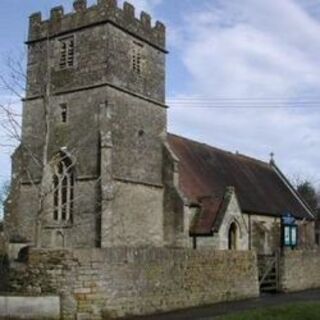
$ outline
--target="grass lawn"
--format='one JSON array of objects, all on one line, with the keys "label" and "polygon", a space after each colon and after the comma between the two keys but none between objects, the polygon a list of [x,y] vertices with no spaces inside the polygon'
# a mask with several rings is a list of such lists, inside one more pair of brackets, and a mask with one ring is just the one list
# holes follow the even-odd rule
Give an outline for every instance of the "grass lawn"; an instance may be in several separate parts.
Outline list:
[{"label": "grass lawn", "polygon": [[217,320],[320,320],[320,302],[310,302],[306,303],[297,303],[295,304],[276,307],[263,309],[259,309],[242,313],[226,316],[215,318]]}]

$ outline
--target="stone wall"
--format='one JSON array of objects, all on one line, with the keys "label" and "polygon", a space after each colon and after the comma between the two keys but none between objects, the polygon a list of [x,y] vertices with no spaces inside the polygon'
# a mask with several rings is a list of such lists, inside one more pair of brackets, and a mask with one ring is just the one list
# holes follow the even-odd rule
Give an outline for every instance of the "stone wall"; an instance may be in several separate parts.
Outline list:
[{"label": "stone wall", "polygon": [[277,217],[273,217],[264,215],[246,215],[246,219],[248,220],[248,225],[251,224],[250,231],[251,229],[251,248],[259,254],[272,254],[278,250],[280,246],[281,242],[281,219]]},{"label": "stone wall", "polygon": [[281,283],[280,281],[281,290],[285,292],[291,292],[305,290],[307,289],[320,288],[320,274],[319,270],[320,262],[320,251],[316,250],[312,250],[308,251],[286,251],[283,255],[280,261],[280,267]]},{"label": "stone wall", "polygon": [[106,249],[63,251],[38,251],[34,250],[30,251],[28,266],[12,275],[11,289],[17,292],[26,292],[30,294],[59,294],[62,299],[62,312],[65,319],[74,319],[76,314],[78,318],[93,319],[101,319],[102,313],[112,313],[118,316],[146,314],[215,303],[217,302],[257,297],[259,293],[256,257],[253,252],[235,252],[204,250],[200,251],[158,248],[142,249],[115,248]]},{"label": "stone wall", "polygon": [[33,186],[32,184],[22,184],[19,182],[14,182],[13,186],[19,186],[16,188],[12,188],[15,190],[10,195],[10,203],[6,204],[5,217],[5,221],[4,232],[6,237],[10,242],[17,243],[26,243],[34,241],[36,216],[38,201],[37,197],[38,193],[37,186]]},{"label": "stone wall", "polygon": [[113,200],[112,209],[112,214],[102,221],[102,226],[103,230],[102,237],[102,248],[125,246],[163,246],[164,239],[163,230],[163,189],[159,187],[155,187],[144,185],[138,185],[134,183],[118,182],[114,183],[114,191],[115,195]]},{"label": "stone wall", "polygon": [[299,249],[307,250],[314,249],[315,249],[316,245],[315,232],[315,221],[301,220],[297,221],[298,227],[298,241]]}]

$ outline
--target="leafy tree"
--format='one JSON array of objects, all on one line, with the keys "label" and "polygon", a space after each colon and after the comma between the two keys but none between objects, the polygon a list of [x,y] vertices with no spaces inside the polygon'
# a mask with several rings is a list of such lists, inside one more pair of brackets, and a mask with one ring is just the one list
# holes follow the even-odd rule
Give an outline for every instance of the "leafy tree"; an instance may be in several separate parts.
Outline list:
[{"label": "leafy tree", "polygon": [[310,181],[305,180],[297,185],[297,190],[300,195],[314,212],[319,216],[320,209],[319,206],[320,205],[319,200],[319,194],[316,189]]}]

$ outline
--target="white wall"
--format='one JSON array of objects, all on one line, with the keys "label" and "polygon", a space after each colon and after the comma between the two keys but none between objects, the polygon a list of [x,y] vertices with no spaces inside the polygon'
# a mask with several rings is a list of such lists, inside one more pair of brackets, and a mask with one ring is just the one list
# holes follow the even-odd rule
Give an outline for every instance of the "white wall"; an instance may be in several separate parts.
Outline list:
[{"label": "white wall", "polygon": [[5,296],[0,296],[0,317],[4,318],[27,319],[31,319],[38,320],[47,318],[53,320],[57,319],[58,320],[60,319],[60,298],[56,296],[38,297],[27,297]]}]

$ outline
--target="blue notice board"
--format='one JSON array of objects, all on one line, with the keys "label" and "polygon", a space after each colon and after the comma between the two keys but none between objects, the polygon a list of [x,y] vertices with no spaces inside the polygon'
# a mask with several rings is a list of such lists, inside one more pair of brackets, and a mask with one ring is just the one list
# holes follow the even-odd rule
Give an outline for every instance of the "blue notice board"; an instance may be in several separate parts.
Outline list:
[{"label": "blue notice board", "polygon": [[289,213],[282,217],[282,245],[285,247],[289,247],[293,248],[297,246],[298,244],[298,227],[296,223],[296,219]]}]

